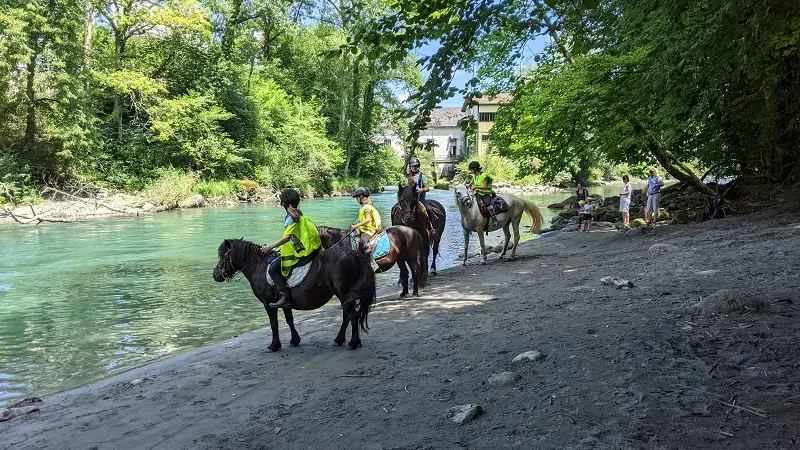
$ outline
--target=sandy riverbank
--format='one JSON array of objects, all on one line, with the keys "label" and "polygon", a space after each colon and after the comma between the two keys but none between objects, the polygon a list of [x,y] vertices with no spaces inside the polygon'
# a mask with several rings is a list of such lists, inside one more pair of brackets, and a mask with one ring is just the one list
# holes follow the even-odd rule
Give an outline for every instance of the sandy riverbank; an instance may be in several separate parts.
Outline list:
[{"label": "sandy riverbank", "polygon": [[[267,329],[128,372],[92,386],[45,398],[38,411],[0,424],[0,447],[13,449],[272,448],[288,449],[589,448],[790,448],[800,440],[800,358],[796,349],[800,336],[796,282],[800,271],[800,215],[796,210],[737,217],[694,224],[624,232],[558,233],[525,244],[518,261],[498,261],[494,254],[487,266],[473,265],[442,271],[418,300],[380,302],[370,317],[371,331],[358,351],[330,346],[339,324],[336,309],[304,317],[298,326],[303,341],[299,347],[266,354]],[[734,299],[750,299],[738,312],[712,314],[710,307],[692,306],[723,289],[731,289]],[[444,417],[446,408],[467,403],[480,404],[485,414],[459,427]],[[515,354],[535,349],[548,355],[542,362],[511,364]],[[619,289],[599,283],[607,275],[633,278],[635,288]],[[521,378],[506,386],[486,383],[493,373],[515,371]]]}]

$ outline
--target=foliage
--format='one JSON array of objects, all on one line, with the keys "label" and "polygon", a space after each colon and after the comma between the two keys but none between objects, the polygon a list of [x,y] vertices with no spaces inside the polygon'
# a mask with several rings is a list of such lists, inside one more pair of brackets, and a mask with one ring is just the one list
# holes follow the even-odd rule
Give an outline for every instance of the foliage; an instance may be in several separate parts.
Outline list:
[{"label": "foliage", "polygon": [[194,174],[185,172],[174,168],[167,168],[158,170],[158,176],[147,185],[142,194],[151,202],[155,204],[166,205],[173,207],[177,206],[179,202],[191,195],[197,182],[197,178]]},{"label": "foliage", "polygon": [[193,188],[192,192],[202,195],[207,198],[229,198],[235,196],[238,192],[242,191],[242,186],[239,182],[232,180],[201,180],[196,183]]},{"label": "foliage", "polygon": [[[792,3],[779,0],[728,2],[724,0],[696,1],[617,0],[597,1],[537,0],[522,3],[514,0],[398,0],[395,8],[358,31],[356,42],[364,42],[394,61],[402,61],[404,51],[438,39],[441,49],[419,61],[431,75],[412,101],[421,112],[413,128],[422,128],[430,111],[441,99],[460,93],[472,97],[480,91],[513,90],[515,103],[500,110],[493,132],[496,147],[519,163],[523,173],[535,173],[530,162],[535,159],[542,161],[543,176],[553,178],[566,169],[576,178],[592,178],[592,164],[660,164],[674,177],[711,194],[695,173],[696,167],[713,167],[723,174],[745,174],[772,183],[793,183],[800,179],[800,103],[795,101],[800,95],[800,17],[794,13]],[[545,32],[553,44],[535,58],[536,66],[521,76],[513,72],[528,43]],[[477,64],[481,67],[461,91],[450,85],[455,72]]]},{"label": "foliage", "polygon": [[292,185],[310,192],[329,192],[336,177],[392,178],[397,166],[383,166],[383,153],[371,140],[385,107],[394,105],[392,87],[419,84],[419,72],[407,54],[393,70],[379,58],[363,58],[361,53],[344,49],[351,27],[388,7],[376,1],[357,15],[346,14],[347,1],[334,6],[307,1],[239,0],[125,0],[121,2],[72,0],[9,0],[0,5],[0,161],[0,178],[20,175],[23,185],[67,185],[76,180],[106,187],[136,190],[157,184],[169,168],[192,172],[202,180],[252,178],[278,188]]}]

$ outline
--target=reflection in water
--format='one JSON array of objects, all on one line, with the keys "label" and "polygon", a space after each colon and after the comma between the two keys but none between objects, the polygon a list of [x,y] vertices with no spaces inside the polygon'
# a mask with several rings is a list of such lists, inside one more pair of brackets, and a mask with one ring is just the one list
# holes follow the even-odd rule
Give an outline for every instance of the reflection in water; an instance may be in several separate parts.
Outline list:
[{"label": "reflection in water", "polygon": [[[0,405],[22,395],[41,395],[80,386],[169,354],[185,351],[266,326],[267,317],[242,277],[232,283],[215,283],[210,274],[216,262],[216,249],[223,239],[244,237],[263,244],[280,238],[285,213],[279,205],[253,205],[230,208],[209,208],[68,224],[45,224],[38,227],[0,225]],[[316,223],[344,228],[356,220],[359,206],[352,198],[305,201],[301,207]],[[439,267],[455,264],[463,243],[458,214],[450,192],[434,191],[429,195],[448,207],[448,220],[441,248]],[[373,197],[386,222],[390,222],[389,211],[395,200],[393,192]],[[542,207],[565,198],[566,193],[530,197]],[[396,271],[380,275],[380,282],[389,283],[397,279]]]}]

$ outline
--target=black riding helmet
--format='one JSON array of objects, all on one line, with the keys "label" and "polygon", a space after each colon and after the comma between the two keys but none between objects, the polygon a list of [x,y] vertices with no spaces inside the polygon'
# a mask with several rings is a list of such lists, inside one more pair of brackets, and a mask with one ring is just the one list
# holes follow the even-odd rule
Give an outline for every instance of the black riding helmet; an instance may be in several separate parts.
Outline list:
[{"label": "black riding helmet", "polygon": [[300,200],[300,195],[296,190],[291,188],[287,188],[282,191],[280,197],[280,201],[282,206],[286,207],[287,206],[293,206],[295,207],[299,206]]},{"label": "black riding helmet", "polygon": [[473,170],[480,170],[481,168],[480,163],[477,161],[471,161],[468,166],[468,170],[472,171]]},{"label": "black riding helmet", "polygon": [[363,187],[358,187],[354,192],[352,196],[354,198],[360,196],[368,197],[370,196],[370,192],[367,188]]},{"label": "black riding helmet", "polygon": [[419,166],[420,164],[419,158],[413,157],[409,159],[409,166]]}]

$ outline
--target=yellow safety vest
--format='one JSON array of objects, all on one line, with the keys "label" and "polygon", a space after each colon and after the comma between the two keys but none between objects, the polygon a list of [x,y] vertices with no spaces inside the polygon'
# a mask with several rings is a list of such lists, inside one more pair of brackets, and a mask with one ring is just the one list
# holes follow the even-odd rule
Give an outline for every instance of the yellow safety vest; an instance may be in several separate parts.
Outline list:
[{"label": "yellow safety vest", "polygon": [[[482,195],[492,195],[492,178],[485,173],[481,172],[478,176],[474,176],[473,185],[477,194]],[[487,186],[486,190],[481,188],[483,184],[484,179],[488,179]]]},{"label": "yellow safety vest", "polygon": [[283,234],[284,237],[291,235],[293,236],[288,242],[282,245],[280,249],[281,265],[281,271],[284,276],[288,276],[292,268],[301,258],[306,256],[321,248],[321,240],[317,228],[312,221],[303,215],[296,221],[288,219]]},{"label": "yellow safety vest", "polygon": [[365,225],[361,225],[358,229],[361,233],[366,234],[371,237],[374,236],[377,231],[380,230],[381,224],[381,219],[380,215],[378,211],[374,206],[369,204],[364,204],[359,212],[358,221],[359,222],[366,220],[366,211],[369,210],[371,214],[371,222]]}]

